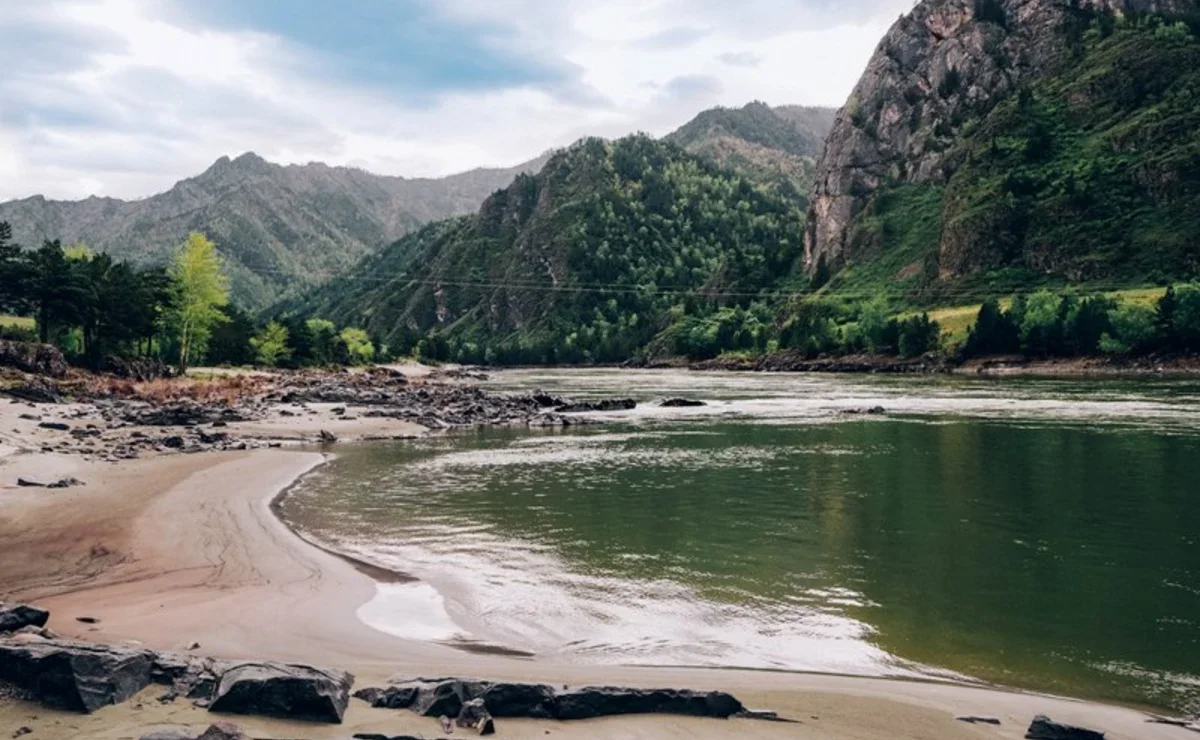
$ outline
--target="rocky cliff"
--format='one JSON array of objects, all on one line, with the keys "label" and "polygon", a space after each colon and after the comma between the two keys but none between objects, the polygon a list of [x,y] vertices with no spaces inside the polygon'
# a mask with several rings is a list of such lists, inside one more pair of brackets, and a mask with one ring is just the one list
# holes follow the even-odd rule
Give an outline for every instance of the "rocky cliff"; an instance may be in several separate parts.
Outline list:
[{"label": "rocky cliff", "polygon": [[[905,236],[895,223],[888,234],[883,211],[924,188],[922,198],[939,206],[923,212],[925,234],[936,242],[936,254],[910,253],[916,263],[896,265],[907,272],[952,277],[1003,264],[1017,263],[1035,270],[1087,273],[1086,269],[1029,254],[1029,229],[999,215],[963,220],[972,206],[1014,194],[1000,186],[971,194],[967,183],[952,181],[964,166],[985,158],[1025,120],[1019,111],[1007,111],[1004,122],[996,119],[997,111],[1023,91],[1023,109],[1048,108],[1050,145],[1082,141],[1098,127],[1133,124],[1152,100],[1113,101],[1095,84],[1120,71],[1157,77],[1137,81],[1155,95],[1198,95],[1181,76],[1195,60],[1195,49],[1155,50],[1168,44],[1172,17],[1196,13],[1195,0],[924,0],[889,30],[834,124],[816,172],[805,239],[805,263],[811,274],[823,262],[832,270],[875,258]],[[1140,38],[1125,38],[1119,29],[1150,12],[1169,16],[1146,25]],[[1122,143],[1111,137],[1097,145],[1097,151],[1118,149]],[[1094,109],[1111,107],[1107,121],[1094,121]],[[980,178],[997,174],[998,167],[982,167],[973,172]],[[1048,159],[1065,154],[1065,146],[1043,153]],[[1162,114],[1186,115],[1188,104]],[[1014,196],[1040,198],[1045,192],[1020,193]],[[1164,140],[1150,143],[1163,149],[1171,145]],[[1185,143],[1196,132],[1181,130]],[[1091,74],[1092,89],[1080,89]]]}]

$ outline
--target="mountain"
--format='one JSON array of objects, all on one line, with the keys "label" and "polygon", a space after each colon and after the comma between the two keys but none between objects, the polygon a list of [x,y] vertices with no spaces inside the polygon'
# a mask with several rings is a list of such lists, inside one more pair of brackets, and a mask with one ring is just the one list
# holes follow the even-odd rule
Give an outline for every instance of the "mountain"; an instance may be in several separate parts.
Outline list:
[{"label": "mountain", "polygon": [[693,320],[720,314],[735,321],[748,344],[764,335],[757,322],[771,322],[765,298],[795,274],[801,251],[803,211],[795,201],[715,166],[669,142],[634,135],[612,142],[589,138],[553,155],[538,175],[519,175],[511,186],[487,199],[477,214],[431,225],[394,243],[287,309],[365,328],[395,349],[404,350],[424,336],[423,353],[443,359],[482,362],[618,361],[626,359],[652,343],[716,340],[721,323],[694,325]]},{"label": "mountain", "polygon": [[480,169],[440,179],[411,179],[373,175],[362,170],[318,164],[279,166],[249,152],[235,159],[221,158],[200,176],[181,181],[165,193],[134,201],[95,197],[73,202],[47,200],[40,196],[0,204],[0,220],[12,223],[15,241],[32,247],[47,239],[85,242],[95,249],[142,263],[164,263],[192,229],[204,232],[217,244],[230,270],[235,301],[247,308],[261,308],[289,293],[314,284],[353,265],[367,253],[429,222],[474,211],[489,194],[509,184],[517,174],[541,168],[547,156],[510,169]]},{"label": "mountain", "polygon": [[805,261],[810,275],[835,274],[833,288],[923,291],[936,298],[971,285],[999,287],[1045,280],[1133,283],[1196,275],[1200,265],[1200,3],[1193,0],[925,0],[891,27],[835,122],[817,169],[806,230]]},{"label": "mountain", "polygon": [[753,102],[741,108],[716,108],[705,111],[665,138],[686,150],[719,166],[733,171],[757,183],[777,186],[804,198],[812,186],[816,160],[822,151],[825,139],[832,127],[836,111],[828,108],[793,106],[772,107],[760,102]]}]

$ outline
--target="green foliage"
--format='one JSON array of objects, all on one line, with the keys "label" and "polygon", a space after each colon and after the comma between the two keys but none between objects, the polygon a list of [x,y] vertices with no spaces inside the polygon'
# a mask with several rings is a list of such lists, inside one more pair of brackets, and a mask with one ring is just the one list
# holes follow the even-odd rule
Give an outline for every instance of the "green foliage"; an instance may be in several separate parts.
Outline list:
[{"label": "green foliage", "polygon": [[1100,33],[1100,17],[1080,41],[1078,58],[1061,74],[1039,79],[989,112],[960,144],[954,158],[962,162],[946,190],[945,226],[956,246],[940,265],[956,275],[1003,265],[1020,265],[1036,271],[1083,279],[1140,282],[1153,275],[1188,275],[1200,267],[1200,99],[1200,43],[1184,23],[1167,23],[1154,17],[1131,17]]},{"label": "green foliage", "polygon": [[374,361],[376,353],[376,349],[367,332],[357,328],[345,328],[338,336],[348,358],[347,364],[368,364]]},{"label": "green foliage", "polygon": [[[702,351],[706,331],[747,337],[764,329],[738,323],[758,297],[768,298],[783,286],[804,283],[797,265],[802,249],[802,213],[796,202],[712,166],[672,145],[642,135],[611,142],[588,139],[553,157],[538,177],[524,177],[488,200],[478,215],[433,226],[397,243],[341,280],[335,280],[298,311],[364,327],[392,347],[419,347],[423,355],[439,360],[510,363],[613,362],[629,359],[652,344],[669,350],[680,336]],[[685,316],[693,320],[684,327],[672,327]],[[671,332],[664,341],[654,341],[661,332]]]},{"label": "green foliage", "polygon": [[275,321],[271,321],[257,336],[252,337],[249,342],[254,352],[257,363],[267,367],[273,367],[290,356],[291,350],[288,344],[289,334],[287,328]]},{"label": "green foliage", "polygon": [[1008,311],[1003,311],[995,299],[984,302],[963,351],[964,356],[969,357],[1021,352],[1028,356],[1041,358],[1109,354],[1144,354],[1158,351],[1179,352],[1200,352],[1200,285],[1183,285],[1168,289],[1154,308],[1138,303],[1125,304],[1102,296],[1077,297],[1070,294],[1062,295],[1046,290],[1015,299]]},{"label": "green foliage", "polygon": [[174,330],[178,348],[178,367],[182,373],[194,357],[203,357],[214,326],[228,317],[221,309],[228,304],[229,280],[223,270],[222,262],[213,244],[202,234],[194,231],[179,249],[168,271],[174,285],[174,294],[169,315],[169,323]]}]

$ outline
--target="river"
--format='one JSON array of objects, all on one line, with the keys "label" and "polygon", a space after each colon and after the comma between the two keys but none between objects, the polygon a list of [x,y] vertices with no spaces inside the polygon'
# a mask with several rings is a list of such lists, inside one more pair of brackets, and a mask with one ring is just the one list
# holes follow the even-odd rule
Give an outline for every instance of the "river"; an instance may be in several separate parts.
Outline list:
[{"label": "river", "polygon": [[[479,430],[408,442],[344,445],[333,463],[303,481],[284,504],[284,516],[315,540],[418,579],[386,585],[359,613],[369,625],[407,637],[584,662],[741,667],[895,676],[938,676],[982,681],[1095,699],[1200,713],[1200,382],[1183,380],[1057,380],[732,374],[673,371],[526,371],[500,372],[483,385],[497,391],[543,390],[576,398],[623,395],[643,402],[635,411],[591,415],[599,424],[562,430]],[[702,409],[663,409],[655,402],[674,395],[704,400]],[[878,406],[886,415],[853,413]]]}]

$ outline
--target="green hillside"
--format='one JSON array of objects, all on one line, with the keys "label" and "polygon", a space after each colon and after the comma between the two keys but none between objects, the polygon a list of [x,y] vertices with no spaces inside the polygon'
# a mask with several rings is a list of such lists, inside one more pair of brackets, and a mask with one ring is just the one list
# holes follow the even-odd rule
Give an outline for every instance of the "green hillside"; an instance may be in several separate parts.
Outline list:
[{"label": "green hillside", "polygon": [[304,310],[346,324],[363,326],[396,349],[421,341],[424,352],[444,359],[496,362],[596,362],[625,360],[639,353],[656,338],[700,317],[721,313],[738,316],[727,330],[741,333],[747,346],[761,345],[771,318],[765,301],[794,277],[801,252],[802,214],[796,202],[715,167],[671,144],[640,135],[609,142],[589,138],[554,156],[537,176],[519,176],[509,188],[490,197],[477,215],[432,226],[398,242],[312,295]]}]

